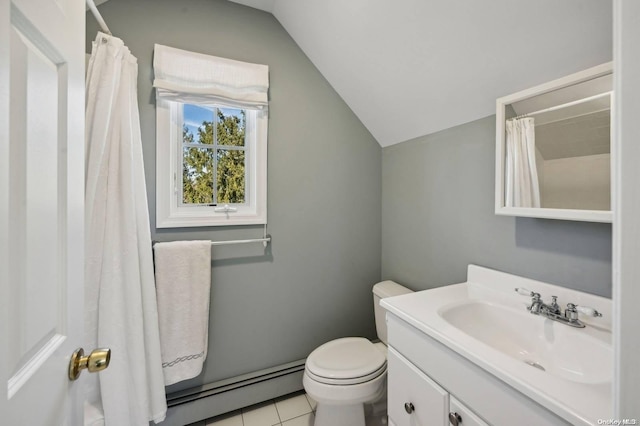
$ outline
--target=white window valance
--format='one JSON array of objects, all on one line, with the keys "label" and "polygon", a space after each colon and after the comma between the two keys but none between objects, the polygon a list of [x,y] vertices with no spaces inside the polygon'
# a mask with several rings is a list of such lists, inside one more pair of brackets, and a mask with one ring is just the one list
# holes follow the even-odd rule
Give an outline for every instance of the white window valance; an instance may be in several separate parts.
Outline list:
[{"label": "white window valance", "polygon": [[192,52],[161,45],[155,43],[154,54],[154,85],[157,97],[176,102],[195,104],[207,104],[228,106],[244,109],[258,109],[265,110],[269,104],[267,94],[269,85],[267,65],[255,64]]}]

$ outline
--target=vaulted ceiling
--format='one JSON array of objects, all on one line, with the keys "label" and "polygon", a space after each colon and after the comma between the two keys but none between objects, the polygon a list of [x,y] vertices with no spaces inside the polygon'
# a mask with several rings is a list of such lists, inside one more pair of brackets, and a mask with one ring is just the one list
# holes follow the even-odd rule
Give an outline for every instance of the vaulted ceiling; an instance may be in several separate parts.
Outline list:
[{"label": "vaulted ceiling", "polygon": [[608,61],[612,60],[612,0],[288,0],[232,0],[273,14],[324,76],[383,147],[428,134],[493,114],[496,98]]}]

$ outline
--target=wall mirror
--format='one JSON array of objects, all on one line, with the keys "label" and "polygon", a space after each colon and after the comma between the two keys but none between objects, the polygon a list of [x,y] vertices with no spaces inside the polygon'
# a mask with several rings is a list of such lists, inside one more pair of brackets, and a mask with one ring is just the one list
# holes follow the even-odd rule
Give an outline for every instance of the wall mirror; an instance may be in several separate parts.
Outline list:
[{"label": "wall mirror", "polygon": [[607,63],[501,98],[497,99],[496,124],[496,214],[503,215],[600,222],[611,222],[611,147],[612,63]]}]

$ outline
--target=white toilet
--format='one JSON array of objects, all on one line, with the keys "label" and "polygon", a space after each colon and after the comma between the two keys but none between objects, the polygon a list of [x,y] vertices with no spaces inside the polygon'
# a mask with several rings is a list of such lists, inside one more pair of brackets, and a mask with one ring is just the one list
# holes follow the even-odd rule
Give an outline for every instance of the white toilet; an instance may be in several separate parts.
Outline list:
[{"label": "white toilet", "polygon": [[385,281],[374,285],[373,292],[375,318],[377,334],[382,343],[373,343],[364,338],[350,337],[333,340],[320,346],[309,355],[306,361],[303,383],[306,393],[317,402],[315,426],[365,426],[365,404],[379,401],[386,402],[386,375],[387,371],[386,354],[387,334],[385,312],[379,305],[380,299],[412,292],[411,290],[392,281]]}]

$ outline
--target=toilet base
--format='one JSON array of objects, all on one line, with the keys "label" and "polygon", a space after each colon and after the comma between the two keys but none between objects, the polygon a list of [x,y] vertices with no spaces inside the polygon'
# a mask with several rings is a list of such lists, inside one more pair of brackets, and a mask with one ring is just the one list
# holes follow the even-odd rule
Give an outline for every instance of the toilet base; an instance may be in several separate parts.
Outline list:
[{"label": "toilet base", "polygon": [[348,405],[338,405],[317,403],[314,426],[385,426],[388,424],[387,411],[386,387],[377,398],[370,402]]},{"label": "toilet base", "polygon": [[365,426],[365,422],[364,407],[362,403],[350,405],[330,405],[318,403],[316,411],[314,426]]},{"label": "toilet base", "polygon": [[386,391],[384,396],[376,402],[372,403],[364,403],[365,422],[366,426],[386,426],[388,423],[387,410]]}]

